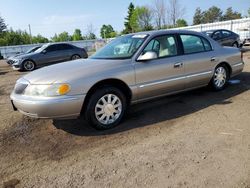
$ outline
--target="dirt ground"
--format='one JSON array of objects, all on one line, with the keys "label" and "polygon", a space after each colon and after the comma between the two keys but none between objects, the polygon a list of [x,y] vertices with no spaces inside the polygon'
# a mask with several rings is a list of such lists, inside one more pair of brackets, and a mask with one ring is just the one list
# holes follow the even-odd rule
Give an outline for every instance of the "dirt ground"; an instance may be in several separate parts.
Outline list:
[{"label": "dirt ground", "polygon": [[7,187],[113,187],[208,187],[245,188],[250,187],[250,61],[250,52],[244,54],[246,66],[243,73],[235,78],[241,82],[237,84],[230,84],[227,89],[221,92],[212,92],[205,88],[157,100],[131,107],[125,121],[118,127],[112,130],[102,132],[98,132],[88,127],[84,120],[69,120],[65,121],[39,120],[28,118],[12,110],[9,99],[9,95],[14,86],[15,81],[23,74],[12,70],[1,60],[0,65],[0,186]]}]

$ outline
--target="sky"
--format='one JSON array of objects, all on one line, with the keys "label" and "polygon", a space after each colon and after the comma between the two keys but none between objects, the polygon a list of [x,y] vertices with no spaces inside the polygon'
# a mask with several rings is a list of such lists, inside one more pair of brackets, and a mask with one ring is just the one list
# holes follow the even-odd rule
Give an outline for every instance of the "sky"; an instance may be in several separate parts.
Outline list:
[{"label": "sky", "polygon": [[[9,28],[27,30],[30,23],[32,35],[40,34],[46,37],[51,38],[55,33],[59,33],[66,31],[73,35],[74,29],[79,28],[83,34],[87,32],[88,25],[92,25],[96,35],[99,36],[100,29],[103,24],[111,24],[116,31],[121,31],[124,27],[124,19],[127,14],[127,9],[130,2],[132,2],[137,6],[146,5],[151,6],[154,0],[107,0],[103,1],[99,0],[40,0],[36,1],[32,0],[0,0],[0,15],[8,25]],[[181,5],[185,8],[185,13],[183,17],[190,24],[192,24],[192,19],[196,8],[199,7],[203,10],[205,10],[212,6],[217,6],[223,10],[229,7],[233,7],[233,9],[247,16],[247,11],[250,6],[250,0],[195,0],[179,0]],[[167,4],[168,0],[166,0]]]}]

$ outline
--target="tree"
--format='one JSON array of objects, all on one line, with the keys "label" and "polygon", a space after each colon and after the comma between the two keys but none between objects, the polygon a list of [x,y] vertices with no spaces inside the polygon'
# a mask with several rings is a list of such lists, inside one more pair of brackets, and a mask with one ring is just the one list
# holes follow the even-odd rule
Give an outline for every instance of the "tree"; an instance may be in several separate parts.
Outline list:
[{"label": "tree", "polygon": [[33,36],[32,38],[32,42],[35,43],[47,43],[50,41],[48,39],[39,34],[37,36]]},{"label": "tree", "polygon": [[2,33],[5,29],[6,31],[7,25],[5,23],[4,19],[1,17],[0,18],[0,33]]},{"label": "tree", "polygon": [[164,25],[166,25],[166,5],[164,0],[154,0],[153,3],[152,10],[153,12],[156,25],[156,28],[159,29],[163,28]]},{"label": "tree", "polygon": [[153,27],[151,23],[152,22],[153,14],[151,10],[147,7],[146,6],[142,6],[140,7],[136,7],[135,11],[134,13],[136,17],[137,15],[137,24],[139,28],[140,31],[146,31],[153,30]]},{"label": "tree", "polygon": [[95,30],[93,24],[91,23],[87,25],[87,33],[85,37],[86,39],[91,40],[96,39],[97,38],[95,34]]},{"label": "tree", "polygon": [[169,3],[170,1],[170,6],[168,11],[170,16],[170,20],[172,24],[173,25],[175,26],[176,25],[176,21],[184,15],[185,9],[180,5],[179,0],[170,0]]},{"label": "tree", "polygon": [[176,26],[179,27],[184,27],[188,26],[187,21],[183,19],[178,19],[176,22]]},{"label": "tree", "polygon": [[222,17],[223,22],[224,21],[238,19],[242,18],[242,17],[241,13],[237,12],[238,11],[233,11],[232,7],[231,7],[227,8],[227,9],[225,13]]},{"label": "tree", "polygon": [[111,25],[104,25],[101,27],[100,34],[102,38],[112,38],[116,37],[117,33],[116,33]]},{"label": "tree", "polygon": [[74,34],[72,36],[72,40],[75,41],[83,40],[82,33],[81,35],[81,30],[79,29],[75,29]]},{"label": "tree", "polygon": [[217,22],[222,20],[222,13],[223,13],[220,8],[216,7],[217,6],[213,6],[211,7],[206,11],[203,13],[203,22],[206,23],[210,23]]},{"label": "tree", "polygon": [[69,32],[63,32],[57,35],[56,33],[53,38],[52,36],[52,41],[55,42],[60,42],[71,41],[72,40],[71,36],[67,33]]},{"label": "tree", "polygon": [[135,8],[132,2],[131,2],[128,8],[128,15],[125,19],[125,20],[124,24],[125,28],[123,31],[124,34],[132,33],[134,32],[131,26],[131,19],[133,14],[135,10]]},{"label": "tree", "polygon": [[200,8],[199,6],[195,11],[195,13],[193,19],[193,25],[197,25],[202,24],[203,20],[203,14],[201,9]]}]

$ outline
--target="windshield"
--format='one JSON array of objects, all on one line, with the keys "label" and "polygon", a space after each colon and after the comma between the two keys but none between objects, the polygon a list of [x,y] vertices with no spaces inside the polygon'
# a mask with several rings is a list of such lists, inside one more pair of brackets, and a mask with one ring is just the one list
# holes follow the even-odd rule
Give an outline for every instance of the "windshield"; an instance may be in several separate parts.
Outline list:
[{"label": "windshield", "polygon": [[49,44],[45,44],[33,52],[38,52],[38,53],[42,52],[45,48],[47,48]]},{"label": "windshield", "polygon": [[34,47],[32,48],[27,51],[26,52],[26,53],[30,53],[34,52],[39,48],[41,47]]},{"label": "windshield", "polygon": [[94,54],[91,58],[92,59],[124,59],[131,58],[141,45],[144,41],[146,39],[147,35],[143,34],[136,34],[134,35],[129,35],[121,37],[118,38],[112,41]]}]

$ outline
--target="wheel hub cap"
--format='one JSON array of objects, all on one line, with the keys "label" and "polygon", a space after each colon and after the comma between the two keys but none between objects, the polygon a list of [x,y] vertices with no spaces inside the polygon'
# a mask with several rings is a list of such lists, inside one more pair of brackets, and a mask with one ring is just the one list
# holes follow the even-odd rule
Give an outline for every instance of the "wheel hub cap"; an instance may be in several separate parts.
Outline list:
[{"label": "wheel hub cap", "polygon": [[115,122],[120,116],[122,111],[122,103],[119,97],[113,94],[107,94],[105,95],[99,99],[95,107],[95,116],[97,120],[101,123],[105,125],[108,125]]},{"label": "wheel hub cap", "polygon": [[216,69],[214,77],[214,82],[215,84],[218,88],[223,87],[226,82],[227,76],[227,75],[226,71],[224,67],[220,67]]}]

